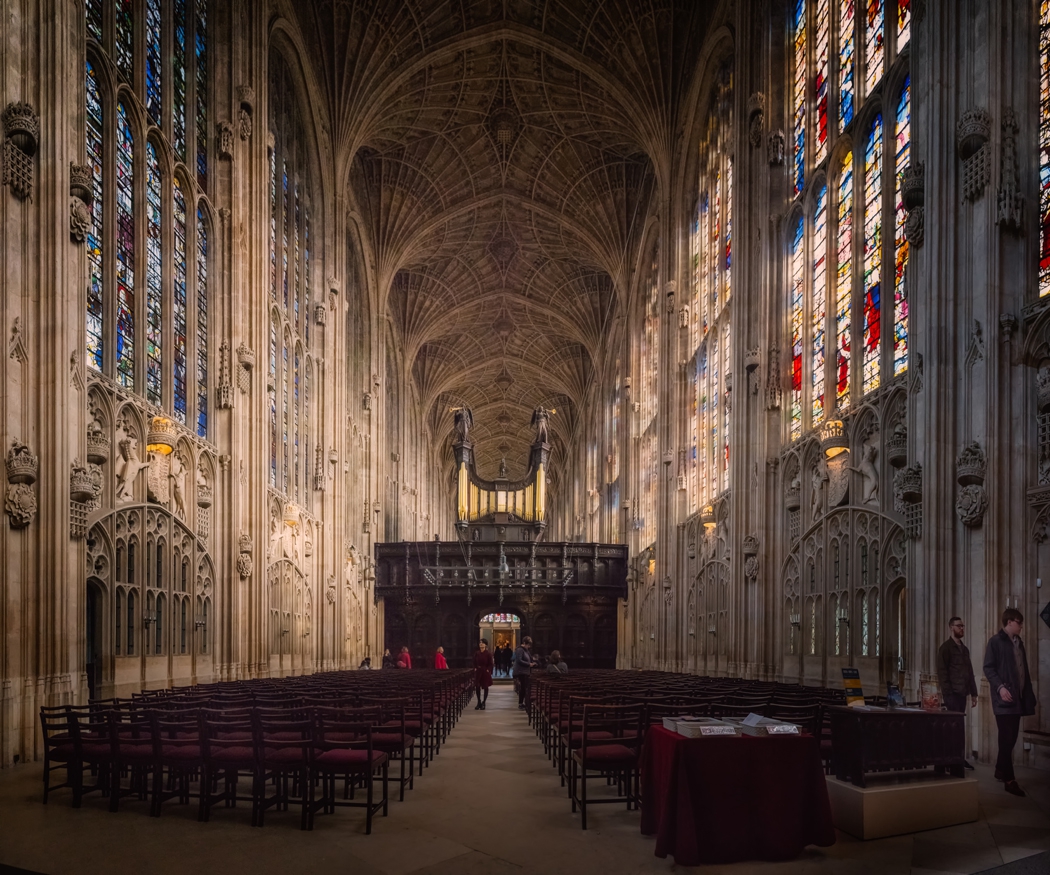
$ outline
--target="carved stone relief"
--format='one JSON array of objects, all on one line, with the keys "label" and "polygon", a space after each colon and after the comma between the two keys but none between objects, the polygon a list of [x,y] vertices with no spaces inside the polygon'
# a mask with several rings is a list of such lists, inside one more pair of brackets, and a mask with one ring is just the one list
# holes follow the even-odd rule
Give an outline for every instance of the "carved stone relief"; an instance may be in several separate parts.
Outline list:
[{"label": "carved stone relief", "polygon": [[2,185],[9,185],[13,194],[21,200],[31,199],[34,183],[33,158],[37,151],[39,131],[39,120],[32,106],[24,102],[16,102],[8,105],[3,112],[2,121],[6,137],[3,149],[3,164]]},{"label": "carved stone relief", "polygon": [[997,193],[997,211],[996,222],[1005,229],[1017,232],[1023,229],[1023,215],[1024,197],[1020,190],[1017,156],[1017,136],[1019,129],[1013,109],[1008,106],[1003,113],[1000,183]]}]

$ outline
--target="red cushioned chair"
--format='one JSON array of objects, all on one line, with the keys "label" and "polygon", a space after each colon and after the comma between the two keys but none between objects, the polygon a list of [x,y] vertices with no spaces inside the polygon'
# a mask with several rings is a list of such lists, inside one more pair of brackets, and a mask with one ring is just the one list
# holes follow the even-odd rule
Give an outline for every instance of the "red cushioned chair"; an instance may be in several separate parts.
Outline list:
[{"label": "red cushioned chair", "polygon": [[[363,697],[361,701],[363,706],[378,706],[381,710],[381,723],[372,734],[373,748],[400,760],[399,793],[399,801],[404,801],[406,783],[410,790],[414,788],[415,750],[416,736],[408,730],[406,716],[406,703],[411,707],[413,701],[400,698],[373,698]],[[408,766],[406,777],[406,761]]]},{"label": "red cushioned chair", "polygon": [[[44,787],[43,802],[47,805],[49,792],[56,789],[73,787],[70,776],[76,760],[73,733],[70,727],[69,705],[51,707],[41,706],[40,717],[44,748],[44,762],[43,779]],[[67,778],[64,783],[52,786],[50,783],[52,770],[65,769]]]},{"label": "red cushioned chair", "polygon": [[[313,755],[314,725],[312,719],[293,708],[283,713],[278,709],[256,709],[253,716],[255,755],[255,771],[253,785],[253,825],[263,827],[265,810],[272,807],[279,811],[287,811],[290,798],[298,793],[302,802],[301,829],[308,829],[308,791]],[[275,788],[273,796],[266,796],[267,781],[272,781]]]},{"label": "red cushioned chair", "polygon": [[[313,758],[304,807],[306,829],[312,829],[314,813],[319,810],[332,813],[337,805],[366,808],[366,834],[371,834],[373,815],[382,809],[383,817],[388,815],[388,754],[375,749],[373,743],[373,728],[382,716],[382,708],[343,709],[320,707],[314,710]],[[352,796],[344,791],[344,800],[336,800],[335,785],[337,776],[344,778],[347,788],[358,783],[363,785],[366,795],[365,802],[352,802]],[[374,801],[374,779],[377,772],[382,774],[382,793],[379,801]],[[313,797],[316,778],[322,785],[322,798],[316,802]]]},{"label": "red cushioned chair", "polygon": [[[199,712],[199,727],[202,763],[198,819],[203,822],[209,821],[211,808],[220,801],[228,808],[234,807],[239,800],[254,801],[254,785],[256,760],[251,709],[242,708],[228,711],[205,708]],[[239,777],[243,774],[251,775],[253,782],[253,796],[240,798],[237,794]],[[223,791],[216,792],[220,775],[223,781]],[[255,813],[253,804],[252,824],[255,825]]]},{"label": "red cushioned chair", "polygon": [[[199,709],[195,708],[175,708],[167,709],[155,708],[151,713],[151,738],[153,749],[153,773],[150,816],[160,817],[163,802],[177,797],[180,804],[189,804],[191,779],[202,772],[204,764],[200,735]],[[165,772],[168,778],[166,790],[164,780]]]},{"label": "red cushioned chair", "polygon": [[[644,712],[644,705],[617,705],[585,704],[583,709],[582,744],[571,754],[570,787],[573,813],[580,806],[582,828],[587,829],[587,804],[608,804],[625,802],[629,811],[637,807],[640,798],[639,785],[639,765]],[[588,799],[588,772],[598,772],[605,778],[614,780],[623,795]],[[597,733],[608,734],[608,738],[594,739]]]},{"label": "red cushioned chair", "polygon": [[[109,796],[109,812],[118,812],[120,799],[127,796],[134,796],[142,801],[148,798],[149,783],[148,777],[153,767],[153,747],[150,709],[140,703],[131,702],[109,711],[111,756]],[[122,779],[126,774],[128,778],[127,788],[122,785]]]}]

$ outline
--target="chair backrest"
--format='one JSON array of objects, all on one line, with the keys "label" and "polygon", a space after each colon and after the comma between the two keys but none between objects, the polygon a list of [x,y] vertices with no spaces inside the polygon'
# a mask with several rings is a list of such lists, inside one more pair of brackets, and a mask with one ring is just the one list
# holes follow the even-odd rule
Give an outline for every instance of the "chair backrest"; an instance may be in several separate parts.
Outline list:
[{"label": "chair backrest", "polygon": [[775,719],[796,724],[805,731],[819,738],[821,726],[821,706],[816,703],[804,705],[788,705],[775,703],[769,707],[768,716]]},{"label": "chair backrest", "polygon": [[681,703],[651,702],[638,702],[644,706],[645,710],[644,725],[661,725],[664,718],[672,718],[682,716],[707,717],[710,710],[710,703],[693,700]]},{"label": "chair backrest", "polygon": [[710,716],[720,719],[725,718],[743,719],[753,712],[762,716],[766,716],[768,706],[762,705],[757,705],[731,704],[724,702],[718,702],[710,704]]},{"label": "chair backrest", "polygon": [[[581,747],[598,746],[614,743],[632,747],[640,747],[644,736],[644,716],[645,706],[640,704],[620,704],[587,703],[583,704],[583,717]],[[591,741],[594,732],[610,733],[611,738]]]}]

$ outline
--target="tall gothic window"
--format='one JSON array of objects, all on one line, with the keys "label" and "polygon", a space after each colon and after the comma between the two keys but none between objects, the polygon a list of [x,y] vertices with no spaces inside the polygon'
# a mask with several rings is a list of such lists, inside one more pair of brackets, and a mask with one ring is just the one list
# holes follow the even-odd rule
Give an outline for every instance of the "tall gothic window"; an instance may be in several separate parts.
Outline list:
[{"label": "tall gothic window", "polygon": [[660,317],[657,250],[655,246],[641,299],[641,330],[638,361],[639,367],[638,383],[642,390],[637,428],[638,444],[639,506],[637,515],[641,531],[641,546],[647,546],[655,542],[659,459],[657,414],[659,406],[659,381]]},{"label": "tall gothic window", "polygon": [[[85,80],[85,157],[92,174],[92,227],[88,232],[85,331],[87,365],[207,439],[208,435],[209,353],[208,221],[207,181],[209,106],[207,58],[207,0],[90,0],[86,4],[88,51]],[[193,168],[186,165],[184,142],[188,131],[198,144]],[[187,122],[184,109],[188,99],[196,107],[193,119]],[[164,47],[169,39],[173,54],[165,58]]]},{"label": "tall gothic window", "polygon": [[[908,253],[899,180],[910,158],[910,86],[905,49],[910,39],[910,0],[792,0],[789,35],[793,49],[787,71],[792,83],[790,105],[794,125],[793,188],[797,204],[784,228],[786,269],[786,344],[790,349],[791,392],[787,428],[792,441],[833,413],[846,413],[851,405],[907,370],[908,310],[905,277]],[[837,124],[828,120],[833,106]]]},{"label": "tall gothic window", "polygon": [[1040,297],[1050,293],[1050,0],[1041,0],[1039,24],[1039,160],[1040,197],[1039,204],[1039,247],[1038,284]]},{"label": "tall gothic window", "polygon": [[276,53],[271,56],[270,107],[274,145],[269,154],[270,184],[270,265],[271,319],[269,360],[270,394],[270,485],[300,503],[306,503],[310,488],[312,419],[310,331],[312,287],[310,194],[312,190],[306,140],[292,80],[285,62]]},{"label": "tall gothic window", "polygon": [[706,130],[700,145],[697,211],[693,227],[693,297],[690,316],[692,356],[688,370],[690,382],[686,411],[687,433],[691,446],[688,475],[688,492],[691,510],[697,510],[728,487],[731,444],[730,426],[731,358],[730,302],[732,297],[733,235],[732,74],[728,66],[721,71],[714,89]]}]

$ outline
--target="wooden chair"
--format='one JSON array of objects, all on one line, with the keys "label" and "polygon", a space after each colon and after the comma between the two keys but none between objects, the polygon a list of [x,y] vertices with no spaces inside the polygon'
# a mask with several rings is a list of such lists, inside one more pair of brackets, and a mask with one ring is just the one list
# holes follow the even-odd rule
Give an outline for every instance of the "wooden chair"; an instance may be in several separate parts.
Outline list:
[{"label": "wooden chair", "polygon": [[[387,753],[375,749],[373,741],[374,726],[383,714],[380,708],[341,709],[320,707],[314,711],[313,757],[304,808],[306,819],[305,829],[312,829],[315,811],[334,812],[336,805],[364,807],[366,811],[366,834],[371,834],[373,816],[381,810],[384,816],[388,816],[388,777],[389,757]],[[347,800],[347,792],[342,801],[336,800],[335,783],[337,777],[343,777],[348,785],[359,780],[364,786],[366,795],[365,803]],[[382,794],[378,801],[374,801],[374,779],[377,772],[382,774]],[[322,799],[316,802],[313,797],[315,778],[319,779],[322,787]]]},{"label": "wooden chair", "polygon": [[[571,753],[570,790],[573,812],[580,808],[582,829],[587,829],[587,804],[609,804],[625,802],[628,810],[636,809],[640,800],[639,781],[639,766],[644,710],[643,705],[609,705],[588,703],[584,705],[581,745]],[[614,778],[623,795],[588,799],[588,772],[597,772],[608,778]]]}]

